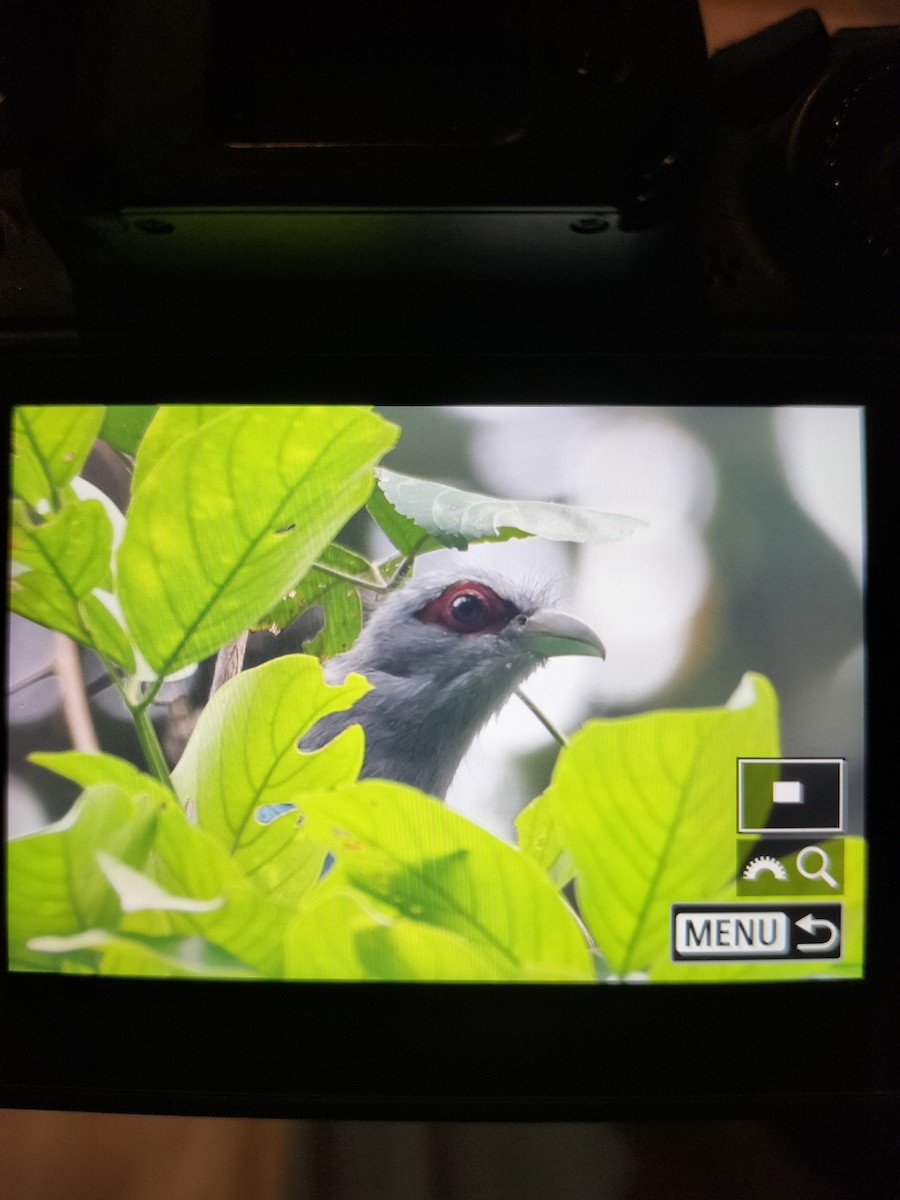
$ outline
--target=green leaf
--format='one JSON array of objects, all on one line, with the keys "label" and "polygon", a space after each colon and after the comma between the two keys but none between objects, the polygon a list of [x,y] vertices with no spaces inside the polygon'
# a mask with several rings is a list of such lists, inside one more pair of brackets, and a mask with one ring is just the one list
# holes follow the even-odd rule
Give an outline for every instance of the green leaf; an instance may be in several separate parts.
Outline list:
[{"label": "green leaf", "polygon": [[[321,605],[326,613],[324,630],[304,648],[306,652],[321,658],[327,658],[343,652],[353,644],[361,631],[363,623],[362,605],[358,589],[352,584],[313,568],[304,577],[274,608],[255,624],[254,628],[281,631],[302,613],[314,605]],[[333,543],[325,548],[318,557],[317,562],[362,579],[372,578],[371,566],[366,559]]]},{"label": "green leaf", "polygon": [[121,627],[103,603],[95,596],[86,597],[73,608],[63,591],[47,584],[47,577],[32,572],[11,580],[9,606],[11,610],[49,628],[64,633],[76,641],[98,651],[128,671],[133,671],[135,664],[133,648]]},{"label": "green leaf", "polygon": [[66,936],[99,926],[115,928],[120,914],[117,896],[96,861],[97,850],[104,850],[126,864],[139,868],[145,861],[154,837],[159,812],[157,804],[146,796],[132,797],[117,785],[103,784],[88,788],[63,820],[41,831],[8,843],[8,874],[10,962],[17,967],[48,968],[45,958],[26,948],[30,939],[41,936]]},{"label": "green leaf", "polygon": [[104,408],[100,406],[18,406],[14,411],[12,455],[12,491],[34,508],[44,501],[56,510],[61,507],[60,490],[79,473],[99,432],[104,416]]},{"label": "green leaf", "polygon": [[571,857],[561,843],[552,815],[551,804],[542,797],[538,797],[522,810],[515,820],[519,847],[537,866],[551,878],[556,886],[561,889],[569,883],[576,873]]},{"label": "green leaf", "polygon": [[356,952],[356,938],[359,932],[378,922],[365,907],[362,896],[330,890],[329,894],[310,903],[288,924],[285,933],[285,977],[291,979],[320,980],[359,980],[369,978]]},{"label": "green leaf", "polygon": [[161,809],[178,803],[171,791],[155,778],[144,773],[127,761],[110,754],[91,754],[76,751],[38,752],[30,754],[28,760],[86,788],[100,784],[116,784],[134,798],[145,795],[153,799]]},{"label": "green leaf", "polygon": [[9,606],[11,610],[29,619],[65,634],[83,644],[96,649],[128,670],[134,669],[134,653],[127,635],[101,600],[102,586],[109,580],[113,531],[102,504],[94,500],[70,500],[62,510],[34,525],[17,506],[13,506],[10,554],[13,563],[9,585]]},{"label": "green leaf", "polygon": [[[619,541],[644,526],[644,522],[631,517],[549,502],[506,500],[464,491],[439,483],[398,474],[380,467],[376,473],[379,488],[392,507],[419,527],[419,539],[430,533],[443,546],[465,549],[471,542],[505,540],[511,537],[538,536],[553,540],[602,544]],[[385,527],[386,523],[403,544],[397,547],[409,553],[415,532],[408,526],[387,518],[383,505],[375,504],[376,519]]]},{"label": "green leaf", "polygon": [[[404,556],[420,550],[424,551],[439,548],[443,544],[406,516],[402,515],[386,497],[379,477],[379,485],[374,489],[367,505],[367,510],[398,551]],[[377,479],[381,473],[376,472]]]},{"label": "green leaf", "polygon": [[457,981],[505,981],[511,977],[510,971],[498,970],[497,956],[482,953],[466,939],[438,927],[402,917],[373,916],[358,893],[338,892],[301,912],[287,928],[285,946],[285,973],[288,978],[330,980]]},{"label": "green leaf", "polygon": [[204,427],[234,411],[235,406],[226,404],[186,404],[159,406],[147,428],[138,448],[132,484],[132,493],[136,492],[159,462],[169,450]]},{"label": "green leaf", "polygon": [[232,409],[173,444],[157,462],[133,495],[126,534],[118,555],[120,596],[130,632],[153,669],[165,676],[214,652],[269,611],[308,570],[349,517],[366,501],[372,486],[372,466],[395,441],[397,429],[362,408],[286,407],[257,406]]},{"label": "green leaf", "polygon": [[59,513],[36,525],[26,521],[14,523],[10,548],[11,559],[29,569],[48,576],[73,602],[89,594],[93,588],[102,584],[108,577],[112,547],[112,527],[102,506],[97,500],[71,502]]},{"label": "green leaf", "polygon": [[[161,784],[111,756],[72,753],[35,756],[35,760],[74,780],[112,778],[117,782],[90,784],[65,820],[39,833],[9,843],[10,934],[11,960],[18,969],[59,969],[49,951],[26,948],[35,937],[64,937],[99,929],[130,937],[200,937],[253,970],[276,977],[282,973],[282,935],[290,914],[266,902],[225,852],[209,835],[191,826],[172,794]],[[81,968],[97,970],[96,952],[86,950],[79,958],[73,949],[64,960]]]},{"label": "green leaf", "polygon": [[145,875],[173,895],[207,900],[224,896],[227,903],[210,911],[191,912],[169,909],[142,910],[124,915],[118,930],[123,933],[156,936],[201,936],[241,962],[269,977],[280,977],[283,970],[282,935],[290,915],[287,911],[265,901],[237,865],[212,837],[190,824],[182,811],[173,806],[160,816],[152,849],[142,870]]},{"label": "green leaf", "polygon": [[547,805],[560,843],[570,854],[578,873],[576,888],[580,908],[611,970],[619,976],[646,970],[668,950],[670,903],[681,899],[699,902],[717,899],[735,875],[736,760],[740,757],[779,757],[777,699],[770,682],[758,675],[748,675],[725,708],[653,713],[633,718],[591,722],[578,732],[559,756],[551,784],[538,803]]},{"label": "green leaf", "polygon": [[135,455],[145,433],[157,410],[157,405],[109,405],[107,409],[99,434],[100,439],[106,442],[111,446],[131,456]]},{"label": "green leaf", "polygon": [[[344,881],[391,920],[401,919],[435,926],[464,940],[492,978],[590,980],[592,973],[586,943],[575,918],[551,884],[525,856],[425,795],[402,785],[365,780],[358,784],[296,798],[306,821],[305,828],[335,854],[339,862],[331,888]],[[445,977],[467,978],[473,959],[467,954],[464,961],[447,964]]]},{"label": "green leaf", "polygon": [[42,953],[63,956],[68,962],[80,962],[94,973],[138,977],[258,978],[258,973],[204,939],[197,937],[153,937],[136,934],[124,935],[101,929],[95,929],[66,937],[33,938],[31,948]]},{"label": "green leaf", "polygon": [[307,837],[294,818],[282,818],[264,826],[255,819],[256,810],[264,805],[296,802],[297,794],[355,781],[363,763],[364,743],[362,728],[354,724],[320,750],[302,754],[297,741],[327,713],[345,710],[370,689],[366,680],[353,674],[340,687],[325,684],[319,662],[310,656],[287,655],[234,677],[217,692],[202,713],[171,779],[184,804],[196,814],[198,825],[224,848],[262,895],[292,908],[320,875],[324,857],[321,846]]}]

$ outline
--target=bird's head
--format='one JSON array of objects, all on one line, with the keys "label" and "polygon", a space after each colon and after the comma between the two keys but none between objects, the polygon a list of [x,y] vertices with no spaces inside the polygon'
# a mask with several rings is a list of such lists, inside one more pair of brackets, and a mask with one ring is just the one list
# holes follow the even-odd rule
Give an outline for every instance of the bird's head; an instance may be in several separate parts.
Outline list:
[{"label": "bird's head", "polygon": [[495,574],[473,569],[464,573],[434,573],[412,581],[380,602],[353,650],[354,670],[382,672],[400,678],[427,678],[442,689],[476,688],[488,695],[490,708],[505,699],[519,683],[547,658],[564,655],[590,655],[605,658],[605,650],[597,634],[584,622],[550,604],[546,589],[515,582]]},{"label": "bird's head", "polygon": [[359,723],[365,731],[366,755],[362,776],[402,781],[438,797],[444,797],[461,760],[480,727],[501,708],[527,676],[550,656],[579,654],[605,657],[598,635],[583,622],[551,605],[546,591],[477,570],[432,574],[411,581],[379,602],[352,649],[325,664],[328,681],[341,682],[351,671],[365,674],[373,686],[348,712],[326,716],[301,743],[302,749],[317,749],[349,723]]}]

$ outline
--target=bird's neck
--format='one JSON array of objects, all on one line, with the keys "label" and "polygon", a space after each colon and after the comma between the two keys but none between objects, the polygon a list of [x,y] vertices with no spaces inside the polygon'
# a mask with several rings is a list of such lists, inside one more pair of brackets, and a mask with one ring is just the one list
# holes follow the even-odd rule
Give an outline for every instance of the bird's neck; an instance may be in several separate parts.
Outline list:
[{"label": "bird's neck", "polygon": [[363,774],[370,777],[385,777],[397,779],[443,799],[464,755],[482,726],[509,698],[519,681],[511,676],[493,682],[493,686],[476,688],[464,681],[456,680],[437,690],[432,678],[398,677],[378,673],[370,677],[374,689],[355,706],[354,715],[363,725],[366,735],[366,760]]}]

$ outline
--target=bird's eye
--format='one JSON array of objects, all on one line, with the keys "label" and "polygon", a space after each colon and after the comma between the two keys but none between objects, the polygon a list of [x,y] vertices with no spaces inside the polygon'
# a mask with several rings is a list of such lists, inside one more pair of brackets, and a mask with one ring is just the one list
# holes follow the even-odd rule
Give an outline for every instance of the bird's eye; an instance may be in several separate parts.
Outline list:
[{"label": "bird's eye", "polygon": [[481,627],[487,612],[485,602],[477,595],[471,592],[467,592],[454,598],[449,607],[450,616],[460,627],[470,631]]},{"label": "bird's eye", "polygon": [[503,629],[519,611],[515,605],[499,596],[493,589],[482,583],[471,581],[461,581],[450,586],[427,604],[415,615],[424,623],[439,625],[455,634],[496,633]]}]

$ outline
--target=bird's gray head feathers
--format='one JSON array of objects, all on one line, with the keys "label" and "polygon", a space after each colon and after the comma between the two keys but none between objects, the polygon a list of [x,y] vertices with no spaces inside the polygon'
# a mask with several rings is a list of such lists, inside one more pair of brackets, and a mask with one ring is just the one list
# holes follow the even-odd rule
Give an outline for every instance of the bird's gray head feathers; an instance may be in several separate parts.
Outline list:
[{"label": "bird's gray head feathers", "polygon": [[374,687],[350,712],[327,718],[303,741],[303,749],[322,744],[347,724],[359,722],[367,734],[364,776],[395,779],[443,797],[468,746],[485,721],[501,707],[528,675],[548,657],[565,654],[605,656],[598,636],[583,622],[549,605],[548,588],[513,582],[496,574],[470,568],[463,574],[457,569],[417,578],[379,602],[353,648],[326,664],[326,678],[337,683],[354,671],[365,675]]}]

